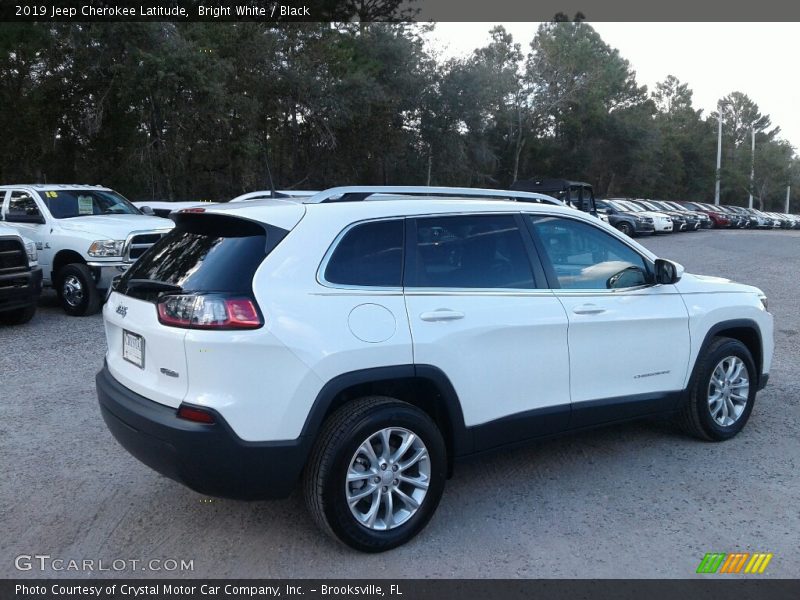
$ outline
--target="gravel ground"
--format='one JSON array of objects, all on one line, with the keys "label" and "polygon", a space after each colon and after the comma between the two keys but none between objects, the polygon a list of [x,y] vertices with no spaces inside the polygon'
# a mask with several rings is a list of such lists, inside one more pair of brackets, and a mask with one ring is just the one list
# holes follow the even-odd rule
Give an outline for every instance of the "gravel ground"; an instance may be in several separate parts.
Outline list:
[{"label": "gravel ground", "polygon": [[[800,284],[800,232],[712,231],[642,239],[658,255],[682,262],[690,272],[721,275],[761,287],[768,295],[776,326],[776,348],[769,386],[759,396],[748,426],[737,438],[721,445],[688,439],[664,422],[641,422],[553,440],[459,464],[433,520],[424,532],[404,547],[381,555],[361,555],[328,540],[309,521],[299,494],[285,501],[250,503],[207,499],[153,472],[128,455],[108,433],[97,409],[93,376],[100,366],[105,347],[101,316],[79,319],[64,316],[51,293],[44,296],[36,318],[27,326],[0,329],[0,577],[89,576],[309,577],[322,578],[691,577],[705,552],[761,551],[775,553],[764,577],[795,577],[800,571],[800,482],[797,477],[800,458],[800,379],[795,370],[800,361]],[[124,570],[120,572],[16,571],[15,556],[45,554],[54,558],[101,561],[166,559],[193,560],[194,572]]]}]

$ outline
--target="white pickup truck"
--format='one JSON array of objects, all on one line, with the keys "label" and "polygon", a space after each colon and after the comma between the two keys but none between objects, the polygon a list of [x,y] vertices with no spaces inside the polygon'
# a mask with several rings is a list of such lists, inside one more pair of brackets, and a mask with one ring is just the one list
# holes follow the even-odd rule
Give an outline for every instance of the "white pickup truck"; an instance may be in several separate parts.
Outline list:
[{"label": "white pickup truck", "polygon": [[41,288],[42,273],[38,263],[38,258],[35,243],[22,236],[15,230],[0,223],[0,323],[7,325],[19,325],[27,322],[34,316]]},{"label": "white pickup truck", "polygon": [[109,288],[114,277],[123,273],[153,244],[175,225],[170,220],[144,214],[121,195],[107,187],[75,184],[0,185],[0,221],[35,243],[42,272],[43,283],[54,287],[65,311],[70,315],[81,316],[98,312],[101,303],[103,291]]}]

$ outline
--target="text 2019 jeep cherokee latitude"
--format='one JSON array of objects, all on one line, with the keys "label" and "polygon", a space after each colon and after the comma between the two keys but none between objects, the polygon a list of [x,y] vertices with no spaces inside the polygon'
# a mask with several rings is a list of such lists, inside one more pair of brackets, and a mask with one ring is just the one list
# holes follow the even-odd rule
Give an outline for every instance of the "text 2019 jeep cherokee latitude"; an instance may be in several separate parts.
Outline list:
[{"label": "text 2019 jeep cherokee latitude", "polygon": [[455,458],[532,438],[655,414],[676,414],[686,431],[704,440],[719,441],[733,437],[747,422],[758,390],[766,384],[773,352],[773,323],[761,290],[718,278],[685,274],[680,266],[661,259],[595,217],[561,206],[467,199],[384,198],[380,201],[332,202],[325,192],[305,200],[273,200],[202,208],[176,214],[176,228],[150,248],[118,282],[103,310],[109,351],[96,381],[102,415],[118,441],[145,464],[201,493],[238,498],[286,497],[301,479],[311,514],[328,533],[360,551],[382,551],[402,544],[419,532],[433,515]]}]

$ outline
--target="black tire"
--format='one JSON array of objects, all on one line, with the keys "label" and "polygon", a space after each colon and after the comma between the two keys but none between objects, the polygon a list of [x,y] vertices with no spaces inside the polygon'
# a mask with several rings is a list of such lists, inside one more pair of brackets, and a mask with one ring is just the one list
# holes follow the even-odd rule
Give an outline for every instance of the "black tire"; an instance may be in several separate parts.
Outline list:
[{"label": "black tire", "polygon": [[100,296],[88,266],[81,263],[74,263],[65,266],[60,269],[56,277],[56,290],[63,309],[68,314],[72,316],[86,316],[98,312],[101,304]]},{"label": "black tire", "polygon": [[623,221],[618,223],[614,226],[621,232],[627,236],[632,237],[633,233],[633,229],[629,223]]},{"label": "black tire", "polygon": [[[427,414],[410,404],[386,397],[372,396],[352,401],[336,411],[325,423],[316,442],[304,474],[304,493],[309,512],[320,527],[333,538],[357,550],[372,553],[385,551],[406,543],[425,527],[438,506],[444,487],[447,471],[446,447],[439,429]],[[351,511],[346,496],[348,470],[360,446],[373,435],[388,427],[404,428],[415,434],[423,443],[427,452],[430,471],[427,490],[418,508],[405,522],[393,528],[382,530],[371,529],[358,521]],[[381,504],[378,513],[386,509]]]},{"label": "black tire", "polygon": [[29,322],[35,314],[36,310],[35,298],[34,302],[31,306],[10,310],[11,311],[0,312],[0,323],[8,325],[20,325]]},{"label": "black tire", "polygon": [[[718,337],[713,340],[697,361],[690,383],[688,395],[679,412],[679,422],[683,430],[690,435],[706,441],[723,441],[734,437],[745,425],[753,409],[757,388],[758,376],[753,358],[747,347],[740,341],[724,337]],[[711,376],[718,364],[728,357],[739,357],[746,367],[749,386],[746,403],[741,414],[731,425],[723,426],[712,417],[709,399]]]}]

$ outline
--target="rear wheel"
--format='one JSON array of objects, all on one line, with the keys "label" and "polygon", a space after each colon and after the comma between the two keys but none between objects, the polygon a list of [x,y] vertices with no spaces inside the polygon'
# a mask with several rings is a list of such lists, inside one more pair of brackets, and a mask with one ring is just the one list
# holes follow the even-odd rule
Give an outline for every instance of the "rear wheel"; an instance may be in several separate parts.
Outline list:
[{"label": "rear wheel", "polygon": [[689,395],[686,399],[679,415],[682,427],[688,433],[701,439],[712,441],[722,441],[732,438],[743,428],[750,416],[755,400],[757,384],[757,372],[751,353],[743,343],[734,339],[721,337],[714,339],[703,355],[699,357],[690,385]]},{"label": "rear wheel", "polygon": [[391,398],[374,396],[360,399],[346,405],[333,414],[323,428],[305,472],[304,491],[310,513],[323,530],[338,540],[358,550],[366,552],[380,552],[399,546],[410,540],[426,526],[437,507],[443,491],[446,474],[446,448],[440,432],[428,415],[411,405]]},{"label": "rear wheel", "polygon": [[628,236],[632,236],[633,229],[629,223],[623,221],[618,223],[617,223],[616,227],[619,231]]},{"label": "rear wheel", "polygon": [[35,303],[30,306],[16,309],[4,312],[0,312],[0,322],[9,325],[20,325],[29,322],[35,314],[36,310],[36,305]]},{"label": "rear wheel", "polygon": [[100,307],[100,296],[88,266],[80,263],[72,263],[61,268],[56,278],[56,289],[63,308],[67,314],[74,316],[84,316],[96,313]]}]

